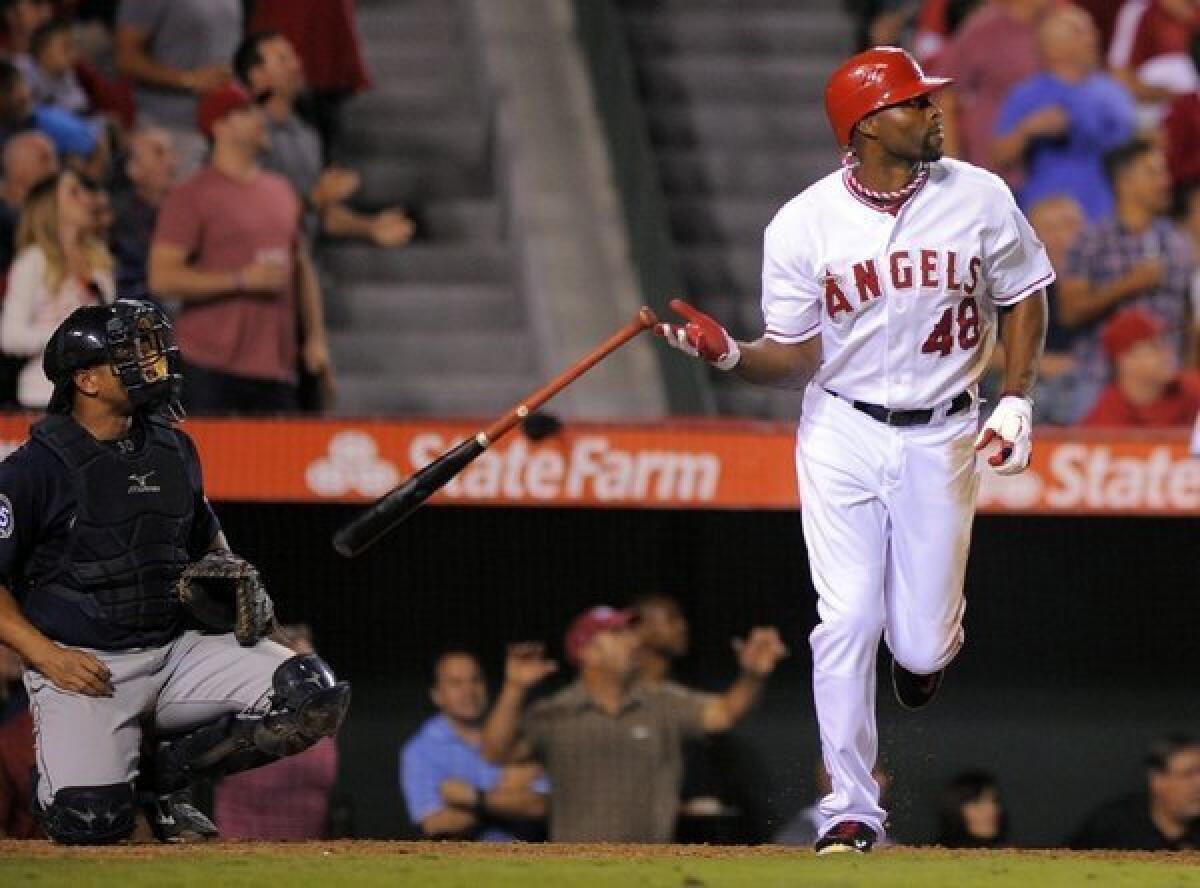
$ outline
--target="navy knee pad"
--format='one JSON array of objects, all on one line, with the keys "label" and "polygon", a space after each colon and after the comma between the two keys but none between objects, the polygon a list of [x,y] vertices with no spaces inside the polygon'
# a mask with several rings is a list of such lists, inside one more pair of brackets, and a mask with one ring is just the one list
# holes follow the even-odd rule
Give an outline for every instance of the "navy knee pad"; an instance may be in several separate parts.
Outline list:
[{"label": "navy knee pad", "polygon": [[49,837],[59,843],[77,845],[99,845],[116,843],[128,837],[134,829],[136,809],[133,789],[128,783],[91,787],[66,787],[56,792],[51,803],[45,809],[35,802],[35,807],[38,818]]}]

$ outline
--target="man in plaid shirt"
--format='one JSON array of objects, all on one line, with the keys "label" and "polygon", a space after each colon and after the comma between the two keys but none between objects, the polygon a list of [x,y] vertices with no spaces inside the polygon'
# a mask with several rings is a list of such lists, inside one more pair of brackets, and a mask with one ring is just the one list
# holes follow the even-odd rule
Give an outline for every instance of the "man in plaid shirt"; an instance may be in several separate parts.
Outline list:
[{"label": "man in plaid shirt", "polygon": [[1117,204],[1115,216],[1088,229],[1069,253],[1060,286],[1058,311],[1061,324],[1077,330],[1074,347],[1077,396],[1071,412],[1075,422],[1088,412],[1108,380],[1110,370],[1099,333],[1107,320],[1120,309],[1137,306],[1159,319],[1164,324],[1164,335],[1182,363],[1189,357],[1194,331],[1190,308],[1193,262],[1189,240],[1164,216],[1170,201],[1169,177],[1163,151],[1139,138],[1112,152],[1106,159],[1107,173],[1115,191]]}]

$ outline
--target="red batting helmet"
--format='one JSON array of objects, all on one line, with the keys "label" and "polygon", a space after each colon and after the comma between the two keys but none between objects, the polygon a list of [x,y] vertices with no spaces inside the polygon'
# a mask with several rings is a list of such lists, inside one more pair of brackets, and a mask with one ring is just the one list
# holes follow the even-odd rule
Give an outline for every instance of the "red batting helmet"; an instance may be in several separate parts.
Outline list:
[{"label": "red batting helmet", "polygon": [[849,145],[854,126],[869,114],[932,92],[952,83],[951,79],[926,76],[917,62],[907,51],[896,47],[876,47],[853,56],[830,76],[825,92],[826,112],[839,145]]}]

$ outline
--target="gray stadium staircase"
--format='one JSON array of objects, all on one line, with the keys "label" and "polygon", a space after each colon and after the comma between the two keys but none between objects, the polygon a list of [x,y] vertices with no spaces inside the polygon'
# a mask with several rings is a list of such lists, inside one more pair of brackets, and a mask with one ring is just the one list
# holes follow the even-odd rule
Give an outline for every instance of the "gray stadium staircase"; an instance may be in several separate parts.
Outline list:
[{"label": "gray stadium staircase", "polygon": [[538,383],[535,343],[515,278],[512,250],[491,165],[491,102],[478,74],[460,4],[446,0],[358,0],[358,23],[376,86],[348,104],[339,159],[363,173],[363,200],[377,207],[397,203],[409,206],[422,224],[420,238],[401,251],[342,241],[323,249],[320,262],[326,285],[332,348],[339,381],[337,412],[349,414],[488,415],[516,400]]},{"label": "gray stadium staircase", "polygon": [[[677,259],[689,296],[728,325],[739,337],[757,337],[762,329],[759,295],[762,231],[777,209],[791,197],[835,167],[838,158],[823,110],[823,85],[830,71],[844,59],[852,45],[852,28],[839,3],[829,0],[619,0],[668,210]],[[713,380],[721,413],[769,417],[793,417],[799,413],[798,394],[756,388],[723,378]]]}]

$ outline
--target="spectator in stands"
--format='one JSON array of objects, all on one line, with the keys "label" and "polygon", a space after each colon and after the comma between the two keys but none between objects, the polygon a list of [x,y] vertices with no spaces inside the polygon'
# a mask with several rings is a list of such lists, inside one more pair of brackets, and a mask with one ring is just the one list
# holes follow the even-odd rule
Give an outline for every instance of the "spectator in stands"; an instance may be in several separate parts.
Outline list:
[{"label": "spectator in stands", "polygon": [[427,837],[475,838],[485,841],[511,841],[519,836],[529,838],[531,822],[545,818],[547,785],[538,766],[529,764],[492,765],[481,754],[481,728],[488,701],[483,673],[476,658],[468,652],[450,651],[439,657],[434,666],[430,698],[440,713],[427,720],[402,748],[400,766],[401,788],[412,823]]},{"label": "spectator in stands", "polygon": [[875,45],[898,45],[903,42],[903,36],[917,8],[917,0],[843,0],[843,5],[854,20],[856,51],[863,50]]},{"label": "spectator in stands", "polygon": [[16,232],[22,207],[32,187],[38,182],[59,171],[59,161],[52,142],[42,133],[35,131],[27,131],[14,136],[5,145],[3,151],[3,183],[0,189],[0,272],[6,274],[15,254],[16,246]]},{"label": "spectator in stands", "polygon": [[1164,324],[1154,316],[1139,308],[1130,308],[1117,313],[1106,325],[1102,334],[1102,343],[1113,368],[1112,381],[1101,393],[1091,411],[1082,422],[1084,426],[1153,428],[1190,426],[1200,411],[1200,376],[1194,371],[1179,373],[1177,357],[1163,337]]},{"label": "spectator in stands", "polygon": [[[687,654],[689,642],[689,625],[678,602],[665,594],[653,593],[635,599],[629,609],[640,643],[638,661],[639,681],[642,686],[655,689],[672,688],[687,695],[688,689],[673,678],[673,670],[676,662]],[[700,817],[711,816],[712,812],[736,810],[737,805],[725,802],[735,797],[739,787],[731,786],[724,773],[729,769],[718,765],[721,754],[714,749],[711,737],[706,735],[697,742],[685,745],[683,777],[680,786],[681,814]]]},{"label": "spectator in stands", "polygon": [[115,214],[110,193],[104,185],[85,176],[80,176],[80,180],[86,192],[91,204],[92,216],[92,234],[103,243],[111,245],[113,232],[115,225]]},{"label": "spectator in stands", "polygon": [[300,232],[300,203],[287,180],[260,167],[258,157],[267,145],[265,116],[246,91],[232,81],[205,96],[198,109],[199,127],[214,143],[208,165],[170,192],[160,211],[149,259],[149,288],[165,299],[179,299],[182,309],[175,330],[187,368],[184,406],[196,412],[270,413],[297,409],[296,373],[300,359],[309,372],[328,379],[331,372],[319,285]]},{"label": "spectator in stands", "polygon": [[1077,6],[1092,17],[1100,43],[1100,58],[1105,59],[1107,65],[1108,53],[1112,46],[1113,33],[1117,26],[1117,17],[1121,11],[1121,2],[1112,0],[1066,0]]},{"label": "spectator in stands", "polygon": [[99,179],[107,175],[108,152],[106,143],[99,138],[95,127],[75,115],[52,106],[34,105],[28,86],[19,70],[8,60],[0,59],[0,145],[18,133],[35,129],[42,132],[50,138],[62,160],[72,167]]},{"label": "spectator in stands", "polygon": [[89,101],[75,74],[76,52],[72,22],[63,18],[55,18],[39,26],[32,36],[30,54],[14,59],[28,83],[34,104],[49,105],[80,116],[86,115],[89,110]]},{"label": "spectator in stands", "polygon": [[1103,849],[1159,851],[1200,850],[1200,740],[1184,734],[1171,734],[1154,742],[1145,758],[1147,790],[1103,805],[1089,816],[1067,843],[1073,850]]},{"label": "spectator in stands", "polygon": [[689,628],[678,602],[668,596],[660,594],[650,594],[637,599],[630,608],[633,623],[640,639],[640,652],[638,663],[641,683],[646,686],[658,687],[670,680],[674,662],[687,654],[689,639]]},{"label": "spectator in stands", "polygon": [[[820,828],[824,819],[819,810],[819,801],[829,795],[832,791],[831,781],[823,760],[818,758],[815,769],[815,801],[795,814],[778,832],[772,841],[776,844],[811,848],[820,836]],[[880,790],[880,806],[889,811],[891,805],[887,796],[892,784],[892,776],[878,763],[872,768],[872,776],[876,781]],[[889,835],[875,847],[887,847],[895,844],[891,832],[895,827],[889,815]]]},{"label": "spectator in stands", "polygon": [[1002,106],[997,122],[997,136],[992,147],[993,162],[998,170],[1023,161],[1026,176],[1018,194],[1020,204],[1026,210],[1043,197],[1061,192],[1071,195],[1083,206],[1090,222],[1109,218],[1113,208],[1113,195],[1104,175],[1103,155],[1129,140],[1134,134],[1134,107],[1128,92],[1115,80],[1097,70],[1097,31],[1089,15],[1069,4],[1052,10],[1041,22],[1038,33],[1042,72],[1019,84]]},{"label": "spectator in stands", "polygon": [[930,69],[933,73],[953,78],[955,84],[940,93],[937,101],[942,110],[946,153],[977,165],[995,169],[1011,181],[1018,169],[993,167],[992,148],[997,117],[1002,104],[1014,87],[1038,71],[1036,28],[1051,0],[990,0],[969,16],[943,49]]},{"label": "spectator in stands", "polygon": [[326,163],[330,162],[341,131],[341,109],[348,98],[367,89],[370,81],[356,24],[355,0],[309,0],[301,5],[289,0],[256,0],[249,30],[253,32],[276,32],[284,35],[299,54],[309,84],[312,115],[320,137]]},{"label": "spectator in stands", "polygon": [[24,669],[21,659],[11,648],[0,644],[0,837],[20,839],[39,838],[44,835],[33,817],[32,775],[35,767],[35,746],[32,717],[29,711],[27,695],[22,680]]},{"label": "spectator in stands", "polygon": [[1165,334],[1177,359],[1182,362],[1189,353],[1192,331],[1188,318],[1193,261],[1189,242],[1164,215],[1171,200],[1164,153],[1147,141],[1136,140],[1109,154],[1105,166],[1116,197],[1115,217],[1086,231],[1070,254],[1059,284],[1058,316],[1063,325],[1076,330],[1074,341],[1076,392],[1072,421],[1077,421],[1088,413],[1108,380],[1108,363],[1104,353],[1100,332],[1105,322],[1121,307],[1141,306],[1165,324]]},{"label": "spectator in stands", "polygon": [[1194,92],[1200,85],[1200,76],[1190,54],[1190,44],[1200,23],[1200,5],[1194,0],[1136,0],[1124,4],[1119,14],[1112,44],[1109,50],[1108,63],[1114,74],[1130,91],[1138,103],[1139,126],[1144,129],[1156,127],[1161,121],[1173,97]]},{"label": "spectator in stands", "polygon": [[[338,766],[338,751],[335,737],[325,737],[308,749],[265,766],[223,778],[214,790],[214,817],[223,838],[268,841],[315,839],[327,837],[331,795],[336,781]],[[298,654],[315,654],[310,627],[301,624],[282,627],[274,638]]]},{"label": "spectator in stands", "polygon": [[0,346],[8,355],[30,357],[18,378],[17,398],[24,407],[45,407],[53,390],[42,370],[42,350],[51,333],[77,307],[115,299],[111,257],[104,243],[94,236],[94,207],[77,174],[67,170],[41,181],[32,189],[24,205],[17,233],[17,255],[10,269],[7,294],[0,312]]},{"label": "spectator in stands", "polygon": [[88,98],[89,106],[94,112],[108,115],[123,132],[132,129],[135,124],[134,86],[130,78],[120,75],[117,70],[114,43],[118,0],[97,0],[73,6],[74,31],[79,54],[75,67],[75,73]]},{"label": "spectator in stands", "polygon": [[[1039,376],[1034,395],[1036,421],[1063,424],[1073,421],[1074,381],[1073,330],[1063,325],[1059,319],[1059,284],[1057,280],[1046,287],[1050,311],[1044,352],[1039,368]],[[1060,276],[1065,272],[1069,252],[1082,235],[1086,225],[1083,209],[1074,198],[1064,195],[1053,195],[1037,202],[1029,209],[1028,218],[1038,237],[1045,246],[1052,265]]]},{"label": "spectator in stands", "polygon": [[131,134],[125,168],[127,186],[115,194],[114,205],[116,220],[112,242],[115,260],[118,293],[155,298],[148,286],[147,269],[152,241],[160,207],[178,178],[178,159],[170,132],[160,127],[141,127]]},{"label": "spectator in stands", "polygon": [[985,0],[923,0],[917,13],[912,42],[912,53],[925,68],[935,65],[950,40],[969,16],[982,4]]},{"label": "spectator in stands", "polygon": [[119,6],[115,42],[118,71],[134,80],[138,124],[157,125],[170,130],[180,156],[181,175],[187,176],[202,163],[207,144],[195,127],[199,98],[226,82],[230,76],[229,62],[243,34],[243,0],[123,0]]},{"label": "spectator in stands", "polygon": [[[1176,96],[1170,104],[1163,123],[1165,146],[1172,183],[1176,193],[1177,207],[1182,209],[1184,193],[1200,181],[1200,127],[1200,87],[1188,93]],[[1193,64],[1200,70],[1200,35],[1194,35],[1190,48]]]},{"label": "spectator in stands", "polygon": [[1008,813],[1001,796],[996,778],[986,771],[974,770],[958,774],[943,787],[938,812],[938,835],[936,844],[946,848],[965,849],[1000,848],[1006,845],[1008,833]]},{"label": "spectator in stands", "polygon": [[314,226],[333,237],[356,237],[368,239],[380,246],[396,247],[405,245],[413,235],[413,223],[396,208],[370,214],[354,212],[345,202],[358,188],[360,178],[353,171],[336,167],[324,167],[319,138],[315,129],[296,114],[296,102],[305,88],[305,78],[300,59],[287,38],[276,32],[258,32],[248,36],[239,47],[234,59],[235,73],[254,95],[267,97],[264,104],[269,128],[269,147],[263,158],[263,165],[288,179],[316,218]]},{"label": "spectator in stands", "polygon": [[576,618],[565,639],[566,659],[580,671],[577,680],[556,694],[521,711],[527,691],[557,668],[537,643],[514,645],[507,656],[505,685],[483,728],[483,754],[492,762],[520,761],[530,755],[545,766],[552,786],[549,833],[553,841],[669,842],[672,838],[679,803],[683,741],[706,733],[728,730],[746,714],[760,695],[764,682],[787,652],[774,628],[755,628],[745,641],[735,641],[742,674],[724,695],[702,694],[671,685],[652,688],[638,683],[637,654],[639,643],[628,612],[597,606]]},{"label": "spectator in stands", "polygon": [[55,15],[52,0],[3,0],[4,38],[4,49],[10,58],[17,58],[30,53],[33,32]]}]

